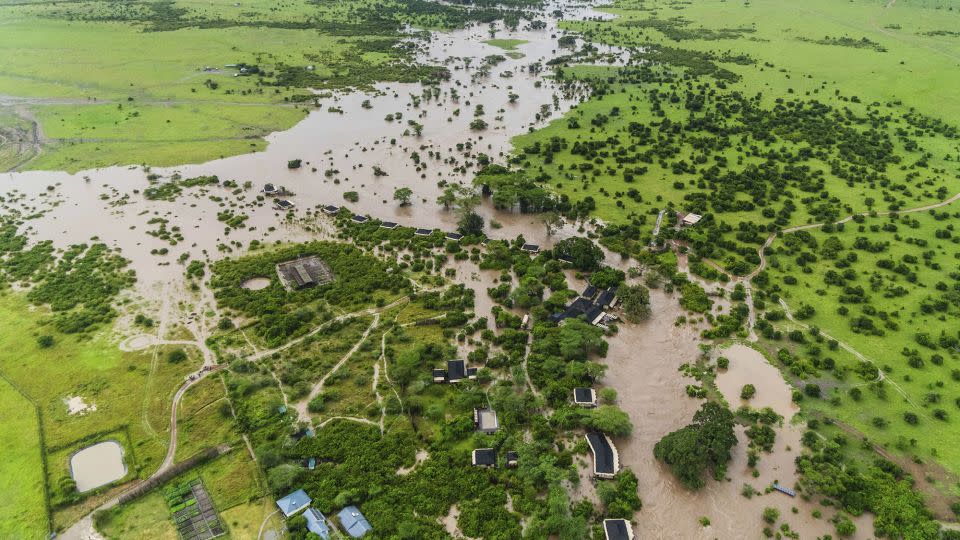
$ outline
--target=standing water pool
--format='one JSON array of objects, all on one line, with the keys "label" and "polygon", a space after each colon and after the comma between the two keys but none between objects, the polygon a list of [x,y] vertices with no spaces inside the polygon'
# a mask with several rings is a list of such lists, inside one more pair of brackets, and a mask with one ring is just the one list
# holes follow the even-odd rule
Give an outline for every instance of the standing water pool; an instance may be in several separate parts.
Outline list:
[{"label": "standing water pool", "polygon": [[117,441],[111,440],[98,443],[82,449],[73,454],[70,459],[70,471],[79,492],[85,492],[123,478],[128,471],[123,459],[123,448]]}]

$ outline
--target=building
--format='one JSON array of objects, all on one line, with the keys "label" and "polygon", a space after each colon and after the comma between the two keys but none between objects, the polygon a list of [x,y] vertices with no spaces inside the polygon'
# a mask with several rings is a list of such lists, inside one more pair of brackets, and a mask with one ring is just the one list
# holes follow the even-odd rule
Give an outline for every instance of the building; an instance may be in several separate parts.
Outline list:
[{"label": "building", "polygon": [[440,369],[434,369],[432,372],[434,382],[439,383],[447,382],[452,383],[456,383],[466,379],[475,380],[477,375],[477,368],[468,368],[463,360],[448,360],[446,370]]},{"label": "building", "polygon": [[702,217],[701,215],[693,213],[678,213],[678,218],[680,226],[691,226],[695,225],[701,221]]},{"label": "building", "polygon": [[592,388],[578,387],[573,389],[574,404],[586,408],[592,408],[597,406],[597,396],[596,391]]},{"label": "building", "polygon": [[592,301],[597,294],[598,290],[594,285],[588,284],[581,294],[582,297]]},{"label": "building", "polygon": [[495,411],[488,408],[474,408],[474,423],[477,430],[483,433],[490,434],[495,433],[499,427],[498,419]]},{"label": "building", "polygon": [[263,193],[268,196],[273,195],[279,192],[279,191],[274,184],[270,183],[266,183],[263,188]]},{"label": "building", "polygon": [[472,463],[474,466],[495,467],[497,459],[496,452],[493,448],[482,448],[473,450],[472,455]]},{"label": "building", "polygon": [[615,289],[611,288],[601,292],[594,303],[602,308],[606,308],[611,307],[615,304],[616,300],[616,294]]},{"label": "building", "polygon": [[312,501],[303,489],[299,489],[276,501],[276,503],[282,513],[287,517],[293,516],[308,507]]},{"label": "building", "polygon": [[463,237],[463,235],[462,234],[450,232],[445,235],[446,239],[459,242]]},{"label": "building", "polygon": [[357,223],[361,223],[361,224],[366,222],[370,219],[368,217],[357,214],[356,214],[352,217],[352,221],[356,222]]},{"label": "building", "polygon": [[307,522],[307,527],[309,531],[317,535],[324,540],[329,540],[330,536],[330,530],[325,517],[320,511],[312,507],[308,507],[304,514]]},{"label": "building", "polygon": [[334,276],[331,270],[322,260],[315,256],[308,256],[277,264],[277,273],[281,280],[288,289],[301,289],[318,285],[324,285],[334,281]]},{"label": "building", "polygon": [[505,458],[507,467],[516,467],[518,464],[519,456],[516,451],[509,451],[505,453]]},{"label": "building", "polygon": [[587,441],[593,455],[594,467],[594,476],[607,479],[612,478],[620,469],[619,457],[617,451],[612,442],[605,434],[595,431],[591,431],[586,434]]},{"label": "building", "polygon": [[280,199],[275,202],[274,206],[275,210],[284,211],[294,208],[294,204],[288,200]]},{"label": "building", "polygon": [[520,247],[522,251],[533,254],[539,253],[540,249],[538,245],[534,244],[524,244]]},{"label": "building", "polygon": [[621,519],[605,519],[603,523],[605,536],[606,540],[633,540],[634,536],[631,524],[627,520]]},{"label": "building", "polygon": [[428,236],[433,233],[432,229],[421,228],[417,228],[414,234],[418,236]]},{"label": "building", "polygon": [[356,506],[347,506],[338,513],[338,518],[342,527],[347,534],[354,538],[360,538],[372,530],[372,526],[370,524]]},{"label": "building", "polygon": [[332,215],[336,214],[340,211],[340,207],[335,205],[327,205],[322,208],[322,210],[325,214]]},{"label": "building", "polygon": [[399,225],[395,222],[392,222],[386,221],[381,223],[380,227],[383,228],[390,230],[396,229]]}]

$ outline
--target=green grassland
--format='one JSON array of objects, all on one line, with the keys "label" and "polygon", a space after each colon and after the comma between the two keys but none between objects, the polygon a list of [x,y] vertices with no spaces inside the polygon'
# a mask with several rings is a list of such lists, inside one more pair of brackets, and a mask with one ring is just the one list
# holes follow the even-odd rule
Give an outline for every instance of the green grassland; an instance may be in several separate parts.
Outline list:
[{"label": "green grassland", "polygon": [[[770,268],[759,281],[770,280],[763,290],[786,300],[795,313],[810,305],[814,313],[803,313],[803,323],[823,329],[833,338],[848,344],[877,364],[891,384],[882,389],[868,383],[877,377],[867,369],[865,379],[856,375],[860,361],[848,354],[837,383],[826,382],[825,386],[834,390],[823,397],[828,403],[812,402],[888,445],[927,457],[935,457],[952,472],[960,470],[959,440],[953,440],[958,431],[948,427],[957,419],[960,395],[953,391],[960,373],[956,368],[960,355],[956,321],[960,313],[959,287],[960,247],[951,229],[960,207],[957,203],[935,210],[892,217],[870,217],[846,223],[830,232],[819,230],[791,234],[776,243],[768,259]],[[811,343],[795,361],[793,371],[800,376],[815,362]],[[906,412],[918,415],[914,425],[905,420]],[[836,354],[830,350],[814,352],[824,358]],[[862,388],[856,399],[848,393],[852,387]],[[887,421],[882,427],[872,425],[877,416]]]},{"label": "green grassland", "polygon": [[33,405],[5,380],[0,380],[0,416],[4,432],[5,448],[0,466],[0,488],[4,493],[17,495],[5,497],[0,506],[0,536],[11,538],[39,538],[48,533],[48,519],[46,512],[41,442],[39,428]]},{"label": "green grassland", "polygon": [[223,443],[237,443],[238,439],[226,395],[225,387],[219,377],[208,377],[191,388],[183,397],[178,408],[178,445],[176,451],[176,461],[180,462],[198,453]]},{"label": "green grassland", "polygon": [[493,39],[485,40],[484,43],[509,51],[515,50],[518,46],[528,42],[527,40],[519,39],[514,39],[500,38],[498,39]]},{"label": "green grassland", "polygon": [[[448,28],[475,20],[493,20],[500,12],[491,8],[472,10],[423,2],[374,2],[359,0],[333,4],[294,0],[279,5],[265,0],[246,1],[241,8],[233,2],[105,2],[94,0],[64,3],[20,3],[0,5],[0,96],[13,96],[39,120],[43,139],[43,157],[26,163],[25,168],[78,170],[86,167],[134,163],[165,165],[200,161],[262,149],[264,134],[289,128],[307,113],[295,103],[310,100],[309,88],[368,87],[376,81],[413,81],[431,76],[436,71],[414,64],[410,47],[400,47],[402,24],[409,23],[422,28]],[[10,142],[0,144],[0,165],[13,166],[19,162],[8,158]],[[239,76],[241,63],[259,68],[259,73]],[[1,126],[12,126],[14,121],[0,116]]]},{"label": "green grassland", "polygon": [[[169,409],[174,391],[187,373],[195,369],[198,359],[191,355],[189,360],[176,364],[166,361],[167,347],[138,353],[124,353],[102,336],[80,338],[55,333],[55,345],[42,349],[35,340],[44,331],[47,315],[43,309],[31,308],[20,295],[8,292],[0,296],[0,346],[9,353],[0,357],[0,370],[6,378],[18,386],[40,410],[44,442],[42,449],[46,463],[52,505],[56,508],[55,523],[63,525],[78,517],[74,515],[78,499],[69,479],[68,459],[72,452],[99,440],[117,438],[125,447],[131,478],[144,477],[154,472],[165,454],[169,424]],[[98,410],[70,416],[64,400],[73,396],[81,396],[87,404],[95,404]],[[43,471],[23,469],[22,479]]]},{"label": "green grassland", "polygon": [[[557,69],[558,79],[588,81],[595,89],[593,97],[541,130],[515,138],[514,166],[523,167],[525,178],[564,197],[559,209],[570,215],[603,219],[600,240],[617,251],[637,253],[649,242],[657,210],[692,211],[706,216],[698,226],[674,232],[669,211],[663,237],[676,239],[734,275],[746,276],[760,265],[759,250],[772,233],[800,225],[834,222],[852,214],[894,212],[894,216],[859,217],[842,225],[779,235],[766,252],[769,266],[753,281],[763,343],[776,359],[778,350],[793,351],[776,362],[797,388],[804,411],[845,423],[904,460],[937,461],[954,474],[960,472],[960,456],[952,427],[960,402],[952,391],[960,374],[956,367],[958,250],[951,222],[957,220],[957,204],[898,216],[896,212],[942,202],[960,192],[957,148],[959,36],[949,30],[958,26],[960,11],[946,2],[825,1],[679,2],[626,0],[608,9],[619,17],[612,21],[570,21],[562,24],[591,41],[646,49],[638,55],[649,63],[625,68],[577,65],[590,55],[575,55]],[[885,379],[878,383],[876,368],[821,334],[818,329],[877,364]],[[781,297],[802,321],[790,323],[779,310]],[[808,383],[820,386],[822,399],[802,393]]]}]

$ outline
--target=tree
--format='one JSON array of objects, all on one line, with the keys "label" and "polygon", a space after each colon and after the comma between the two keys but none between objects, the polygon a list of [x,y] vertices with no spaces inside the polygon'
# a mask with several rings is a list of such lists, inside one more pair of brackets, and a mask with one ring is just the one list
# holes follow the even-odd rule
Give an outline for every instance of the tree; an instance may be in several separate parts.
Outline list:
[{"label": "tree", "polygon": [[651,315],[650,298],[649,289],[642,285],[631,285],[621,284],[617,291],[617,295],[620,299],[625,318],[628,322],[635,323],[645,320]]},{"label": "tree", "polygon": [[775,524],[780,517],[780,513],[778,509],[773,507],[765,507],[762,513],[762,517],[765,522],[771,525]]},{"label": "tree", "polygon": [[54,345],[55,341],[53,337],[49,335],[42,335],[37,338],[37,343],[39,347],[44,349],[52,347]]},{"label": "tree", "polygon": [[752,384],[745,384],[742,388],[740,395],[742,400],[749,400],[756,395],[756,387]]},{"label": "tree", "polygon": [[572,260],[572,264],[576,269],[584,271],[594,271],[599,269],[604,257],[603,250],[590,239],[583,237],[572,237],[561,240],[554,246],[553,251],[555,257],[564,257]]},{"label": "tree", "polygon": [[187,359],[187,353],[182,349],[175,349],[169,353],[167,358],[170,363],[179,363]]},{"label": "tree", "polygon": [[471,211],[463,215],[458,222],[458,231],[465,236],[479,236],[483,234],[484,221],[483,217],[476,213]]},{"label": "tree", "polygon": [[612,405],[602,405],[598,408],[585,411],[586,415],[585,424],[589,427],[614,436],[624,437],[631,434],[633,427],[629,415],[617,407]]},{"label": "tree", "polygon": [[552,211],[541,213],[540,219],[544,226],[548,237],[552,236],[553,232],[558,228],[563,225],[563,221],[562,217],[559,213]]},{"label": "tree", "polygon": [[671,470],[684,485],[695,490],[704,486],[703,473],[707,467],[712,467],[716,475],[725,470],[726,463],[731,459],[730,450],[737,441],[734,431],[734,415],[726,407],[714,402],[708,402],[703,404],[690,425],[668,434],[654,446],[654,456],[671,466]]},{"label": "tree", "polygon": [[480,118],[476,118],[470,122],[470,129],[479,131],[480,130],[485,130],[488,126],[487,122]]},{"label": "tree", "polygon": [[393,195],[393,199],[400,202],[400,206],[406,206],[411,204],[411,198],[413,195],[413,191],[408,187],[400,187],[395,190]]}]

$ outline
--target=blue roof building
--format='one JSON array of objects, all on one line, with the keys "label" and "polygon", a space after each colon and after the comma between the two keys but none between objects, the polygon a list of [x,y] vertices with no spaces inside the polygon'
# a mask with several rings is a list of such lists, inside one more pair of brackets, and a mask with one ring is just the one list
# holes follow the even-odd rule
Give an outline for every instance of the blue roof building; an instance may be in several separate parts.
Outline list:
[{"label": "blue roof building", "polygon": [[356,506],[347,506],[338,513],[338,518],[343,529],[353,538],[361,538],[368,532],[372,530],[372,527]]},{"label": "blue roof building", "polygon": [[330,536],[330,530],[325,517],[320,511],[312,507],[308,507],[304,514],[307,521],[307,529],[317,535],[324,540],[329,540]]},{"label": "blue roof building", "polygon": [[304,490],[300,489],[276,501],[276,504],[286,517],[289,517],[308,507],[313,500],[308,496]]}]

